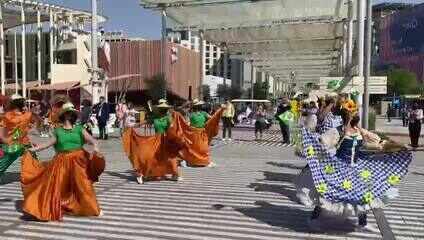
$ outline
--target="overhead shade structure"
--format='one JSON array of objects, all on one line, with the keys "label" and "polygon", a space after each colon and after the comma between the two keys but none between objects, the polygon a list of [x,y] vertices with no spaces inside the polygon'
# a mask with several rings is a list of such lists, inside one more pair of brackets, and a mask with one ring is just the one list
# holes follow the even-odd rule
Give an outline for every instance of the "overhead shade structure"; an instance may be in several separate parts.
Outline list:
[{"label": "overhead shade structure", "polygon": [[79,87],[80,83],[79,81],[74,81],[70,82],[66,82],[53,84],[47,84],[39,86],[35,86],[28,89],[32,90],[54,90],[58,91],[63,90],[68,90],[73,89]]},{"label": "overhead shade structure", "polygon": [[206,39],[211,39],[214,43],[219,43],[223,42],[230,43],[255,42],[260,41],[271,41],[300,40],[306,39],[307,40],[334,40],[343,36],[343,22],[336,23],[328,22],[318,22],[314,24],[308,23],[295,23],[275,25],[264,27],[237,28],[213,30],[206,31],[204,35]]},{"label": "overhead shade structure", "polygon": [[176,30],[201,30],[205,40],[221,46],[225,46],[225,51],[229,53],[231,58],[248,61],[260,71],[265,71],[274,76],[282,76],[295,70],[297,79],[318,81],[320,76],[327,76],[336,72],[342,65],[344,46],[346,42],[346,21],[349,16],[356,18],[355,4],[350,6],[354,6],[348,14],[350,0],[258,0],[254,1],[228,0],[140,0],[143,7],[156,10],[165,10],[171,24],[167,27]]},{"label": "overhead shade structure", "polygon": [[254,1],[232,0],[141,0],[142,7],[152,9],[158,9],[167,8],[167,16],[175,21],[176,25],[174,29],[181,28],[179,29],[196,28],[205,30],[241,27],[253,27],[301,21],[339,20],[347,17],[347,0],[270,0]]},{"label": "overhead shade structure", "polygon": [[[41,22],[45,22],[49,21],[49,10],[53,10],[59,13],[58,16],[59,20],[68,14],[72,14],[75,19],[86,22],[91,21],[91,13],[86,11],[78,10],[73,9],[51,4],[46,4],[41,2],[24,0],[10,0],[4,1],[3,18],[7,20],[4,22],[4,28],[5,30],[16,27],[22,25],[21,15],[21,11],[20,7],[24,2],[25,8],[25,24],[33,24],[37,23],[37,7],[41,10],[41,14],[40,18]],[[98,22],[105,22],[106,18],[102,16],[98,16]]]}]

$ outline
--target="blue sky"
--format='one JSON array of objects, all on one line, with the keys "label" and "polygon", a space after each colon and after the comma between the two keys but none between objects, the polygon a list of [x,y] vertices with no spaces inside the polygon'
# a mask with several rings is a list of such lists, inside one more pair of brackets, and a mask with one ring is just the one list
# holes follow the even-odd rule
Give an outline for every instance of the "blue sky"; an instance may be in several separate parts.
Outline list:
[{"label": "blue sky", "polygon": [[[123,31],[127,33],[131,36],[135,36],[150,39],[156,39],[160,38],[160,25],[161,27],[160,16],[155,12],[144,9],[139,5],[139,0],[99,0],[99,13],[108,17],[109,19],[105,26],[106,31]],[[44,0],[45,3],[56,4],[84,10],[91,10],[91,0]]]},{"label": "blue sky", "polygon": [[[99,9],[100,13],[109,17],[109,21],[106,23],[105,28],[108,31],[123,31],[127,33],[131,36],[135,36],[150,39],[156,39],[160,38],[160,17],[158,13],[143,8],[139,6],[139,0],[100,0]],[[64,6],[87,10],[91,9],[91,0],[44,0],[44,2],[48,3],[64,5]],[[396,1],[390,0],[374,0],[374,3],[389,2],[423,3],[424,0],[400,0]]]}]

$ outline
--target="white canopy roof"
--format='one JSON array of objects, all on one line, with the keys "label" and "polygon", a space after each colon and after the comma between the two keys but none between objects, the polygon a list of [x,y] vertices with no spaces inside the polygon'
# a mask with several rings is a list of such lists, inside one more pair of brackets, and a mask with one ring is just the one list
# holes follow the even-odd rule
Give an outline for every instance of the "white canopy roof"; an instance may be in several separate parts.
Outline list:
[{"label": "white canopy roof", "polygon": [[[49,11],[52,10],[57,16],[59,20],[64,20],[68,19],[72,16],[73,20],[76,22],[84,22],[91,21],[91,13],[86,11],[72,9],[61,6],[34,1],[24,0],[25,20],[25,24],[33,24],[37,22],[37,9],[39,9],[41,14],[41,22],[49,21]],[[22,0],[8,0],[3,3],[3,10],[4,26],[5,30],[19,26],[22,24],[21,19],[21,10]],[[98,16],[98,21],[102,22],[106,21],[106,18],[102,16]]]},{"label": "white canopy roof", "polygon": [[180,25],[174,28],[186,29],[189,25],[190,28],[198,28],[206,30],[214,29],[271,25],[299,21],[324,20],[322,19],[335,20],[340,20],[347,17],[347,8],[346,3],[348,0],[251,0],[141,0],[141,4],[146,8],[158,9],[167,8],[167,15]]},{"label": "white canopy roof", "polygon": [[[170,28],[177,30],[202,30],[206,40],[224,47],[233,58],[249,61],[261,71],[266,71],[277,78],[286,80],[292,71],[296,71],[296,80],[303,81],[318,81],[320,76],[328,76],[334,73],[340,63],[339,59],[346,30],[345,23],[348,16],[348,0],[196,0],[140,0],[144,7],[159,10],[166,9],[167,17],[173,20]],[[352,13],[354,19],[356,11],[353,3]]]}]

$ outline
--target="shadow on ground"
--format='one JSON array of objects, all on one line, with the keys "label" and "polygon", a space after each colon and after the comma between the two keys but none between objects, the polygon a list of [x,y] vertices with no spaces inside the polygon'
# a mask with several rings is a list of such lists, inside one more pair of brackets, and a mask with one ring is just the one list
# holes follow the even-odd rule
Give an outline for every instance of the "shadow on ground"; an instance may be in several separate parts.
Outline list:
[{"label": "shadow on ground", "polygon": [[293,183],[294,181],[297,176],[297,174],[284,173],[276,172],[265,171],[263,172],[264,176],[264,181],[277,181]]},{"label": "shadow on ground", "polygon": [[424,176],[424,173],[414,172],[412,172],[412,174],[422,176]]},{"label": "shadow on ground", "polygon": [[111,176],[120,178],[121,179],[129,181],[135,181],[135,175],[134,177],[131,173],[131,171],[128,171],[124,173],[114,172],[110,171],[106,171],[105,173]]},{"label": "shadow on ground", "polygon": [[251,218],[253,218],[268,225],[285,229],[289,229],[296,232],[301,232],[308,233],[312,232],[317,233],[323,233],[335,235],[341,235],[355,231],[355,226],[352,222],[340,221],[338,220],[335,225],[334,221],[329,222],[325,221],[321,226],[322,231],[311,231],[308,222],[311,213],[310,211],[288,206],[280,205],[274,205],[265,201],[255,201],[255,207],[235,208],[235,210]]},{"label": "shadow on ground", "polygon": [[0,177],[0,184],[7,184],[16,182],[20,182],[20,173],[16,172],[7,172],[3,174],[4,175]]},{"label": "shadow on ground", "polygon": [[286,163],[272,162],[267,162],[268,165],[279,167],[293,169],[297,170],[301,170],[306,166],[297,166],[293,164]]},{"label": "shadow on ground", "polygon": [[[248,187],[252,188],[256,191],[277,193],[282,195],[286,197],[291,201],[295,202],[299,202],[296,196],[296,190],[294,187],[282,184],[274,183],[251,183]],[[296,174],[282,173],[272,172],[266,171],[262,173],[264,174],[264,179],[259,181],[273,181],[278,182],[293,183],[295,178],[298,176]]]}]

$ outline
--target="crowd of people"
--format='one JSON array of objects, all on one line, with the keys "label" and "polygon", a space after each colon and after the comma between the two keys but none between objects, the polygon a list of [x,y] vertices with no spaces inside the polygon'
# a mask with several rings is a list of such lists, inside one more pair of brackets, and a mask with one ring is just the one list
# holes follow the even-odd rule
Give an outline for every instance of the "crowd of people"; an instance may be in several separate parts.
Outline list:
[{"label": "crowd of people", "polygon": [[[333,96],[322,98],[311,96],[305,99],[280,98],[274,117],[280,126],[284,144],[289,144],[295,142],[298,155],[308,163],[296,179],[297,197],[301,203],[314,207],[310,220],[311,228],[319,227],[321,213],[325,210],[337,215],[357,214],[359,229],[372,230],[367,223],[367,211],[373,208],[382,207],[391,199],[398,196],[397,186],[407,173],[412,157],[411,152],[403,146],[392,141],[385,139],[360,127],[357,105],[345,95]],[[2,154],[0,160],[0,174],[4,173],[15,160],[21,157],[21,182],[24,199],[23,210],[26,216],[44,221],[59,221],[66,214],[82,216],[97,216],[102,215],[93,186],[105,168],[105,160],[91,131],[95,121],[99,129],[98,139],[103,140],[108,139],[107,124],[112,107],[102,97],[97,105],[91,106],[90,101],[84,101],[79,112],[66,97],[59,97],[54,100],[50,108],[46,111],[50,132],[49,140],[43,144],[32,143],[28,135],[32,125],[41,126],[45,123],[37,112],[39,108],[28,109],[24,98],[14,94],[8,101],[0,104],[7,107],[2,118],[0,136]],[[144,116],[136,111],[131,103],[123,101],[116,105],[117,125],[120,129],[122,143],[124,151],[132,165],[137,183],[142,184],[146,181],[170,180],[175,181],[183,180],[181,167],[212,167],[216,165],[210,158],[210,145],[213,138],[218,135],[220,120],[223,126],[223,138],[226,142],[232,138],[231,129],[234,123],[235,109],[230,100],[212,110],[203,101],[196,99],[179,107],[173,107],[164,99],[160,99],[155,106],[150,101],[145,108]],[[255,120],[255,136],[257,140],[262,139],[267,120],[265,108],[260,104],[253,112]],[[53,147],[56,153],[52,160],[41,163],[37,158],[37,152]],[[142,128],[150,124],[154,130],[154,134],[146,134]],[[300,129],[295,138],[290,136],[293,128]],[[83,148],[86,143],[92,145],[92,153]]]},{"label": "crowd of people", "polygon": [[[49,126],[48,141],[40,145],[30,140],[29,131],[34,127],[45,134],[44,122],[36,106],[29,107],[25,99],[15,94],[9,99],[1,98],[0,105],[5,106],[5,112],[1,119],[0,132],[1,149],[0,166],[0,175],[2,175],[12,163],[21,157],[21,182],[24,199],[23,204],[23,211],[26,217],[43,221],[60,221],[65,214],[84,216],[97,216],[102,215],[93,186],[105,168],[105,160],[99,149],[97,140],[92,136],[93,121],[99,127],[98,140],[108,140],[107,123],[110,117],[111,107],[102,96],[99,103],[92,107],[89,101],[84,101],[78,111],[66,96],[56,97],[45,115]],[[220,122],[224,112],[231,117],[232,104],[224,104],[211,113],[204,111],[206,103],[197,99],[178,108],[173,108],[165,99],[161,99],[155,106],[148,104],[145,120],[136,122],[136,111],[131,103],[127,104],[123,101],[116,105],[117,124],[121,129],[123,147],[133,167],[136,181],[140,184],[152,180],[166,180],[179,181],[183,180],[181,168],[182,164],[192,167],[214,167],[215,163],[211,161],[209,147],[212,139],[218,134]],[[38,161],[37,152],[53,147],[56,154],[50,161]],[[146,134],[140,131],[144,125],[151,125],[154,129],[154,134]],[[91,153],[83,148],[86,143],[92,145]]]}]

